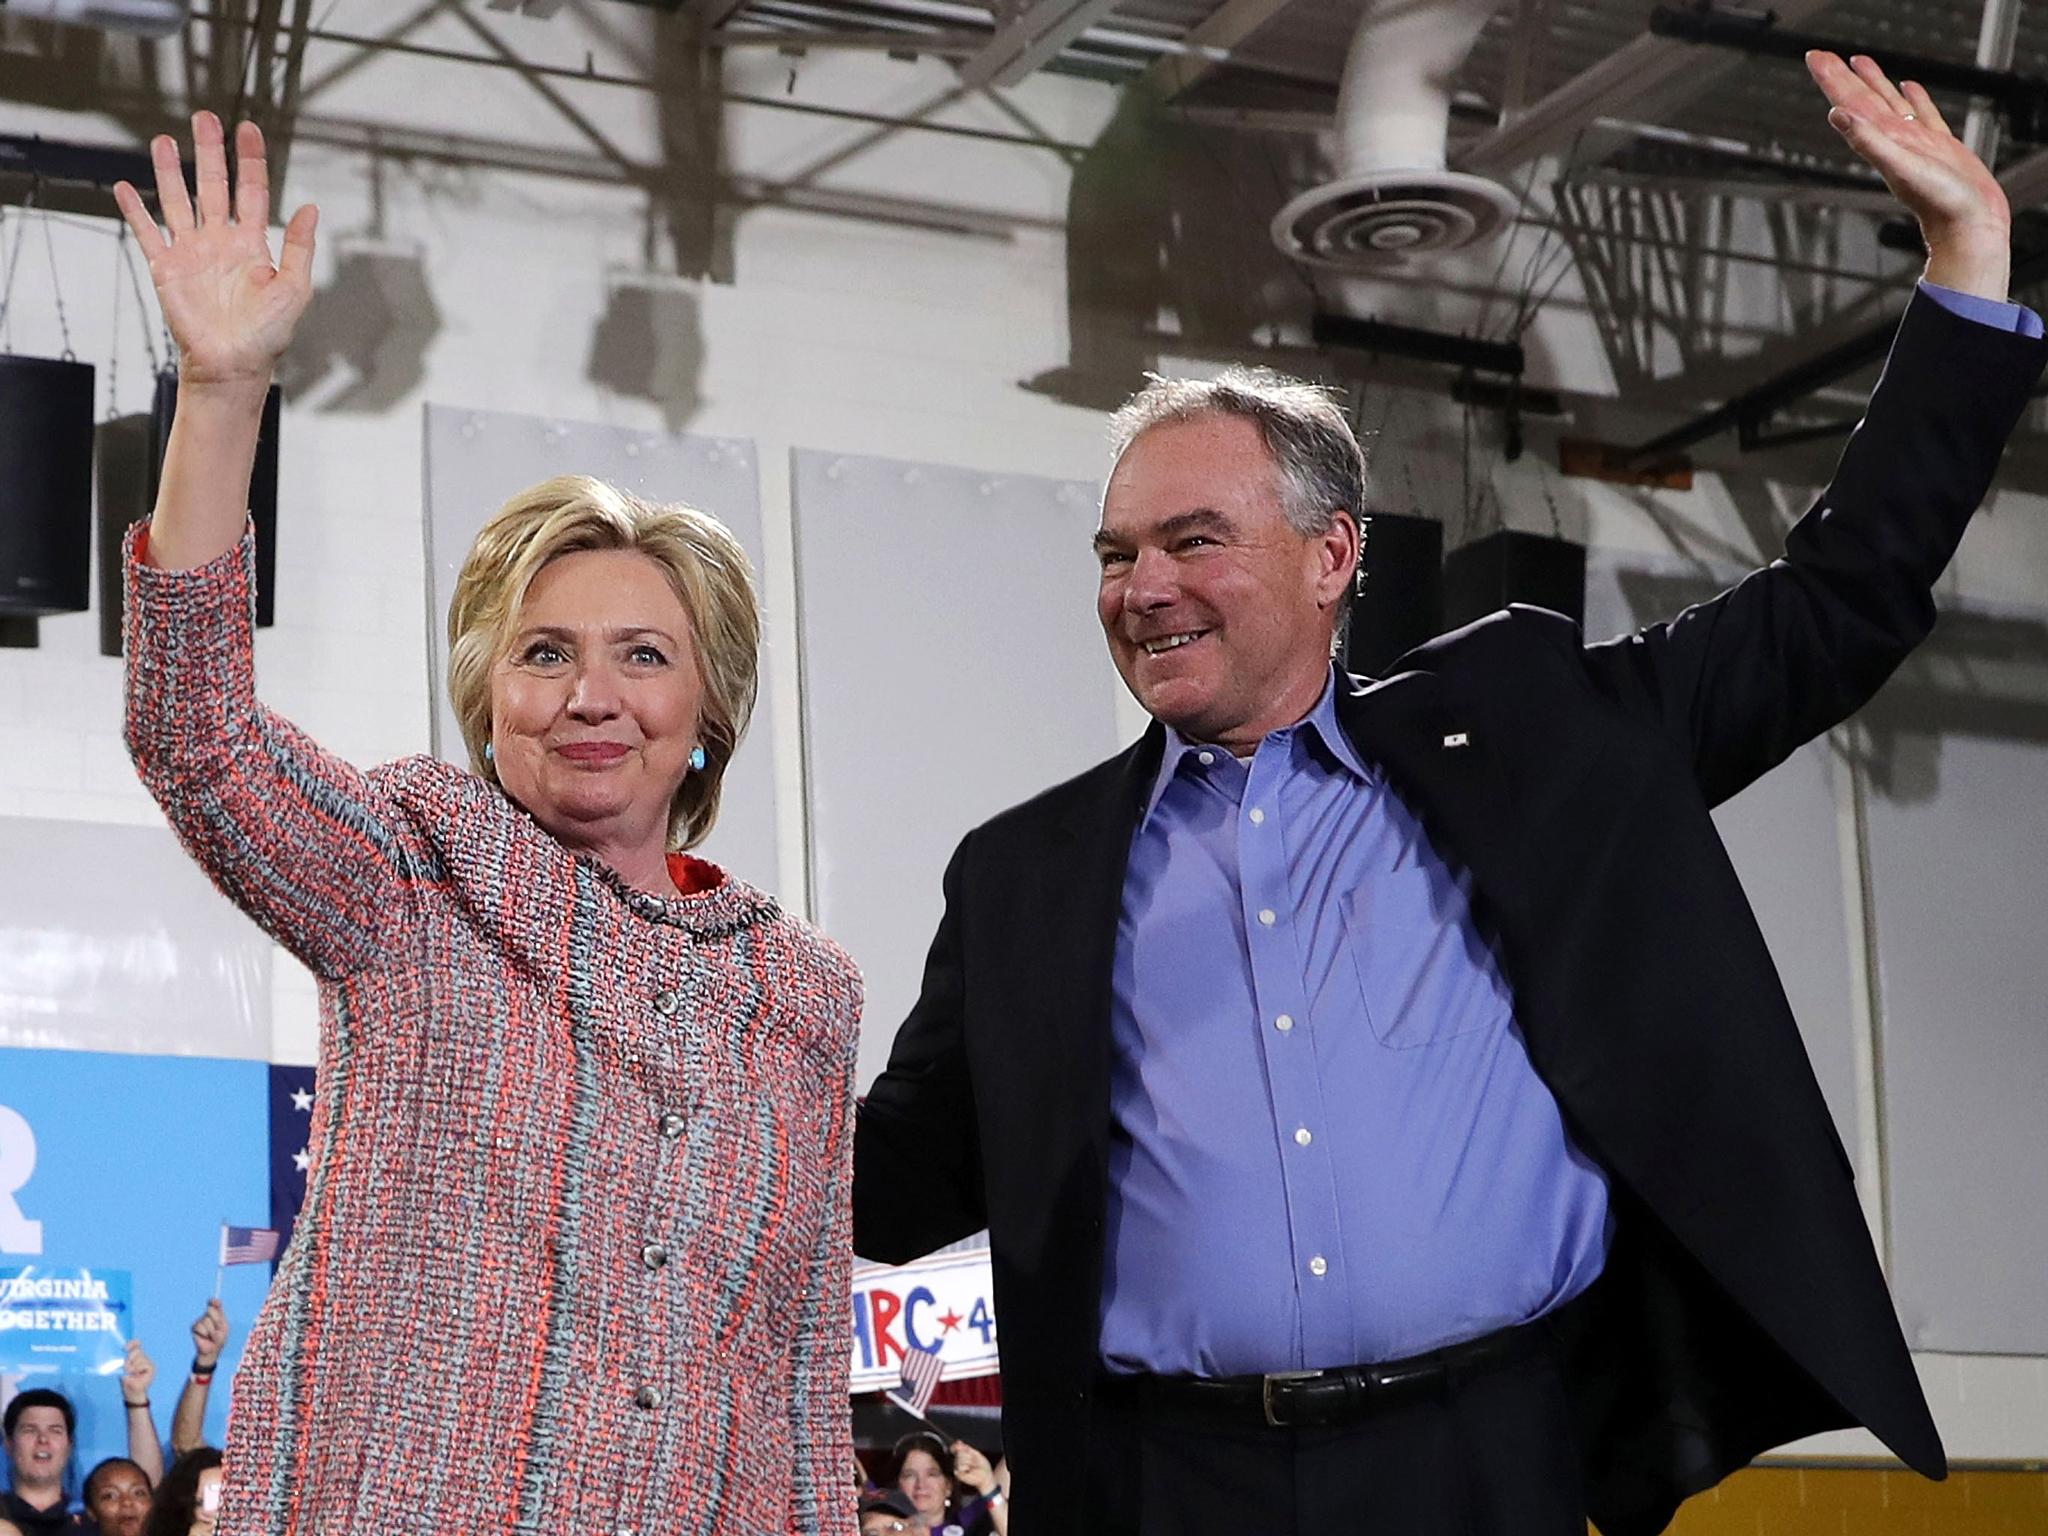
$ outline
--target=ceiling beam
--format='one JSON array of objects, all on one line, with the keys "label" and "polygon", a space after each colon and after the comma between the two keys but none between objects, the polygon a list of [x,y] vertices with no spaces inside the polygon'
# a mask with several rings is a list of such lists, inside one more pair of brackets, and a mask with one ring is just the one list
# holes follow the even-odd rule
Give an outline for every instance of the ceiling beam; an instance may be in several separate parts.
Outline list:
[{"label": "ceiling beam", "polygon": [[[1663,122],[1743,61],[1738,57],[1645,33],[1593,64],[1466,149],[1455,161],[1456,169],[1497,178],[1528,161],[1568,145],[1577,134],[1602,116],[1626,116]],[[1828,0],[1781,0],[1774,8],[1778,26],[1789,28],[1822,9]]]},{"label": "ceiling beam", "polygon": [[1290,0],[1228,0],[1189,31],[1184,41],[1185,53],[1161,58],[1149,68],[1138,84],[1166,101],[1193,86],[1230,58],[1231,51],[1286,7]]},{"label": "ceiling beam", "polygon": [[984,49],[966,61],[959,72],[962,83],[970,89],[1014,85],[1047,62],[1115,9],[1116,0],[1031,0],[997,30]]},{"label": "ceiling beam", "polygon": [[677,14],[689,21],[694,21],[706,35],[727,21],[744,6],[746,0],[682,0],[676,8]]},{"label": "ceiling beam", "polygon": [[2043,149],[2013,163],[1998,178],[2014,211],[2032,207],[2048,201],[2048,149]]}]

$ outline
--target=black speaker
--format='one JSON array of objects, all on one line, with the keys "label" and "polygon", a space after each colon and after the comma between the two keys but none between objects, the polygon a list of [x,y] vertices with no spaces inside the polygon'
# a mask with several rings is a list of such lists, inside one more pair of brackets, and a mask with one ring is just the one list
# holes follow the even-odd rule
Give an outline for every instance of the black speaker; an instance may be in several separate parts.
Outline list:
[{"label": "black speaker", "polygon": [[152,487],[158,473],[154,453],[155,426],[148,412],[102,420],[96,431],[96,541],[100,651],[106,657],[120,657],[123,649],[122,629],[125,598],[124,538],[129,528],[149,515],[153,505]]},{"label": "black speaker", "polygon": [[0,355],[0,616],[16,618],[84,610],[89,606],[92,515],[94,367],[79,362]]},{"label": "black speaker", "polygon": [[[248,496],[248,508],[255,528],[256,622],[260,628],[274,624],[276,512],[281,391],[275,384],[267,391]],[[153,505],[176,408],[177,375],[168,370],[158,375],[152,412],[152,436],[149,498]]]},{"label": "black speaker", "polygon": [[1397,657],[1437,635],[1443,627],[1443,526],[1434,520],[1411,515],[1372,513],[1363,519],[1360,588],[1355,594],[1341,656],[1345,670],[1374,676],[1382,674]]},{"label": "black speaker", "polygon": [[1453,550],[1444,562],[1444,602],[1446,623],[1453,627],[1468,623],[1515,602],[1551,609],[1584,623],[1586,551],[1582,545],[1563,539],[1511,530],[1500,530]]}]

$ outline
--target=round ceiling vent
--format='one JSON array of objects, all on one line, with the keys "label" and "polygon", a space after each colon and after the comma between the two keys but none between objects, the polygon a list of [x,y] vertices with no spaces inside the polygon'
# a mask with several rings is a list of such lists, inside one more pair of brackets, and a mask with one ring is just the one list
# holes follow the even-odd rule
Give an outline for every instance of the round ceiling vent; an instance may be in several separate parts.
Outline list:
[{"label": "round ceiling vent", "polygon": [[1515,200],[1507,188],[1485,178],[1456,171],[1379,171],[1340,179],[1311,189],[1290,200],[1273,219],[1270,233],[1282,252],[1302,262],[1339,270],[1360,271],[1396,265],[1410,258],[1454,250],[1486,239],[1499,229],[1513,211]]}]

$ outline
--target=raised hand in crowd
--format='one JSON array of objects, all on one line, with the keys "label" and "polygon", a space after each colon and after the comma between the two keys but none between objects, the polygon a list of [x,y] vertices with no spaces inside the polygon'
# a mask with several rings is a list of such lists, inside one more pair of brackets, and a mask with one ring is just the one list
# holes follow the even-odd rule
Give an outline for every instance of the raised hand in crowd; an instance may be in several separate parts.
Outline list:
[{"label": "raised hand in crowd", "polygon": [[316,213],[311,204],[298,209],[285,229],[280,257],[273,263],[268,238],[269,188],[263,136],[252,122],[236,128],[236,176],[231,197],[222,121],[209,110],[192,116],[198,203],[188,196],[175,140],[161,134],[150,143],[163,229],[128,182],[115,185],[116,200],[146,259],[166,322],[180,350],[178,419],[193,426],[173,437],[163,470],[164,488],[150,533],[150,559],[161,568],[185,569],[205,563],[238,543],[246,521],[246,486],[216,470],[252,454],[275,361],[283,353],[310,299]]},{"label": "raised hand in crowd", "polygon": [[230,1335],[229,1323],[220,1301],[214,1297],[191,1326],[194,1354],[190,1372],[180,1394],[173,1416],[170,1439],[173,1458],[183,1456],[205,1444],[204,1421],[212,1382]]},{"label": "raised hand in crowd", "polygon": [[140,1468],[153,1486],[162,1479],[164,1468],[162,1448],[153,1416],[150,1393],[157,1369],[139,1339],[130,1339],[126,1347],[121,1383],[129,1457]]},{"label": "raised hand in crowd", "polygon": [[984,1453],[964,1440],[956,1440],[951,1444],[954,1482],[960,1487],[986,1502],[984,1506],[987,1521],[997,1536],[1006,1536],[1008,1516],[1007,1468],[992,1465]]}]

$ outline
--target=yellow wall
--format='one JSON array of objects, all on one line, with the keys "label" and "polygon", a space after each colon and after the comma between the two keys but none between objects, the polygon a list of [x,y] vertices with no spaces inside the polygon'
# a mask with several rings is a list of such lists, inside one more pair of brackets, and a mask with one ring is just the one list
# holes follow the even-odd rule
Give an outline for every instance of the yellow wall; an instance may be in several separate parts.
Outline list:
[{"label": "yellow wall", "polygon": [[1869,1468],[1758,1467],[1737,1473],[1717,1488],[1686,1503],[1666,1536],[2048,1536],[2048,1473],[2038,1469],[1957,1468],[1944,1483],[1931,1483],[1909,1472]]}]

